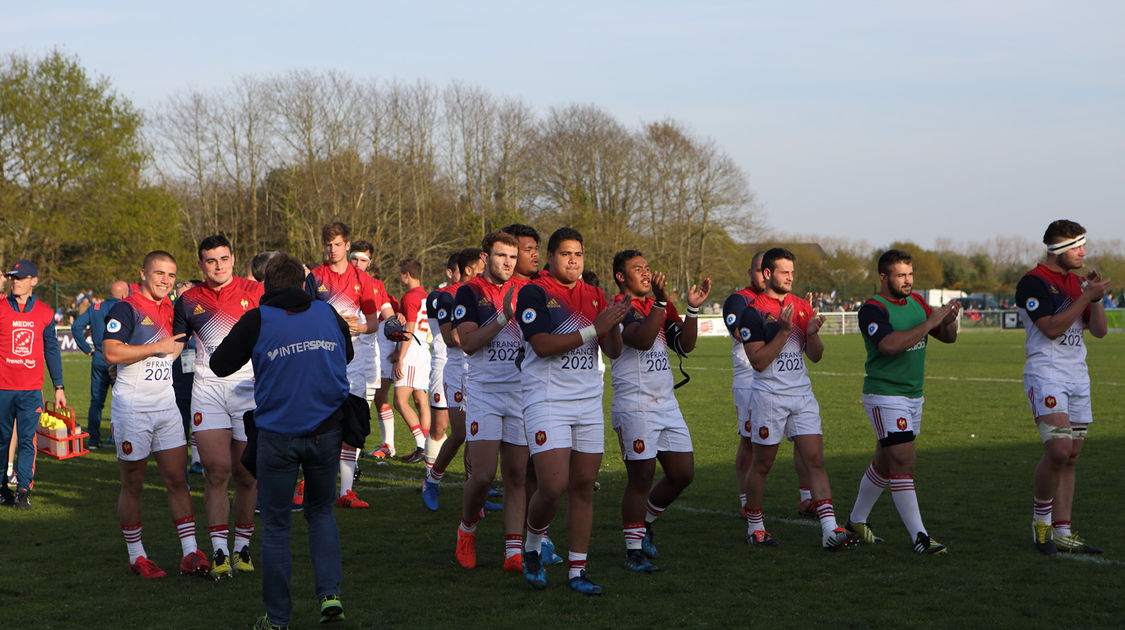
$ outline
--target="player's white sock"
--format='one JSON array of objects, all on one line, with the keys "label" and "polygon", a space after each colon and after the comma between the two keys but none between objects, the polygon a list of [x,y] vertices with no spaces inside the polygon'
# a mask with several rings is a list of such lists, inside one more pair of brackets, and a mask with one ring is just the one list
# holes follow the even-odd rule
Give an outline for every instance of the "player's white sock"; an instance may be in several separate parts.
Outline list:
[{"label": "player's white sock", "polygon": [[209,532],[213,553],[221,551],[227,556],[229,556],[228,540],[229,536],[229,524],[222,524],[209,526]]},{"label": "player's white sock", "polygon": [[1043,522],[1048,524],[1052,524],[1053,499],[1043,500],[1038,498],[1034,498],[1033,507],[1033,522]]},{"label": "player's white sock", "polygon": [[428,466],[432,467],[433,463],[438,455],[442,446],[447,438],[444,435],[438,440],[433,439],[432,436],[427,436],[425,440],[425,460]]},{"label": "player's white sock", "polygon": [[834,513],[833,504],[831,499],[825,499],[816,502],[815,507],[822,531],[822,535],[830,535],[838,526]]},{"label": "player's white sock", "polygon": [[899,514],[913,541],[919,533],[925,533],[926,531],[921,518],[914,486],[914,480],[912,475],[891,475],[890,480],[892,498]]},{"label": "player's white sock", "polygon": [[122,525],[121,530],[127,546],[127,550],[129,557],[129,563],[134,564],[138,558],[143,556],[147,557],[142,541],[142,523],[135,523],[137,524]]},{"label": "player's white sock", "polygon": [[536,529],[529,522],[525,524],[524,551],[540,553],[543,540],[546,536],[547,528]]},{"label": "player's white sock", "polygon": [[189,516],[173,521],[181,544],[182,551],[182,555],[186,556],[198,549],[195,534],[195,525],[194,516]]},{"label": "player's white sock", "polygon": [[587,553],[579,553],[571,551],[573,552],[568,552],[568,579],[572,579],[580,576],[581,572],[586,569],[587,559]]},{"label": "player's white sock", "polygon": [[463,519],[460,523],[459,528],[460,531],[466,534],[471,534],[475,533],[479,520],[474,520],[470,523],[466,523]]},{"label": "player's white sock", "polygon": [[887,484],[889,480],[876,469],[873,461],[865,472],[861,480],[857,497],[850,515],[850,521],[857,523],[866,523],[871,511]]},{"label": "player's white sock", "polygon": [[357,464],[357,449],[344,445],[341,450],[339,466],[340,472],[340,492],[339,496],[344,496],[352,489],[354,481],[354,476]]},{"label": "player's white sock", "polygon": [[649,498],[646,507],[646,515],[644,521],[645,525],[653,523],[659,516],[661,516],[666,509],[666,507],[659,507],[653,504]]},{"label": "player's white sock", "polygon": [[762,510],[746,509],[748,529],[748,535],[752,534],[755,531],[764,530],[764,518]]},{"label": "player's white sock", "polygon": [[800,501],[807,501],[812,499],[811,491],[809,487],[805,486],[799,486],[799,497]]},{"label": "player's white sock", "polygon": [[415,440],[416,444],[416,448],[424,448],[425,444],[425,436],[420,425],[414,425],[409,428]]},{"label": "player's white sock", "polygon": [[745,507],[747,498],[745,493],[741,493],[740,492],[739,497],[740,508],[744,508]]},{"label": "player's white sock", "polygon": [[196,440],[194,434],[193,434],[190,441],[191,447],[190,446],[191,458],[191,464],[197,464],[201,462],[197,445],[196,444]]},{"label": "player's white sock", "polygon": [[645,532],[645,528],[644,523],[638,522],[627,522],[623,524],[623,533],[627,550],[640,550],[642,547],[642,542]]},{"label": "player's white sock", "polygon": [[382,443],[387,445],[393,449],[394,443],[394,414],[391,405],[383,405],[379,410],[380,427],[382,435]]},{"label": "player's white sock", "polygon": [[235,523],[234,551],[239,552],[245,548],[249,547],[254,531],[254,521],[246,523]]},{"label": "player's white sock", "polygon": [[1053,523],[1054,537],[1057,538],[1069,536],[1071,535],[1071,521],[1057,521]]},{"label": "player's white sock", "polygon": [[439,471],[434,467],[430,467],[427,473],[427,480],[435,484],[440,484],[441,481],[444,475],[444,471]]},{"label": "player's white sock", "polygon": [[521,554],[522,548],[522,536],[519,534],[506,534],[505,539],[505,558],[516,556]]}]

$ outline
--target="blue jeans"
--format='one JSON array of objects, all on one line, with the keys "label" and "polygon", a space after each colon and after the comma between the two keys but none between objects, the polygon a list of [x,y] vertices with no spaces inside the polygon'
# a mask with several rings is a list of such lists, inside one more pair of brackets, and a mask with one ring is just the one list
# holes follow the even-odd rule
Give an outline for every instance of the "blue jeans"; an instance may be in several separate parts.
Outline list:
[{"label": "blue jeans", "polygon": [[110,384],[108,373],[108,366],[101,351],[95,351],[92,358],[90,378],[90,406],[88,415],[87,430],[89,435],[88,442],[92,445],[100,445],[100,427],[102,419],[102,413],[107,395],[108,388]]},{"label": "blue jeans", "polygon": [[298,468],[303,468],[305,482],[303,512],[308,524],[309,548],[315,576],[315,592],[317,599],[327,595],[339,595],[342,578],[341,545],[333,511],[342,435],[340,428],[315,436],[291,437],[259,429],[257,436],[257,480],[263,530],[261,544],[262,570],[262,596],[269,619],[277,625],[289,624],[292,602],[290,591],[291,567],[290,537],[292,497],[296,487]]},{"label": "blue jeans", "polygon": [[35,453],[34,438],[43,402],[41,390],[0,390],[0,452],[0,473],[7,483],[6,471],[8,462],[8,447],[14,431],[18,446],[16,451],[18,484],[20,488],[30,489],[33,478]]}]

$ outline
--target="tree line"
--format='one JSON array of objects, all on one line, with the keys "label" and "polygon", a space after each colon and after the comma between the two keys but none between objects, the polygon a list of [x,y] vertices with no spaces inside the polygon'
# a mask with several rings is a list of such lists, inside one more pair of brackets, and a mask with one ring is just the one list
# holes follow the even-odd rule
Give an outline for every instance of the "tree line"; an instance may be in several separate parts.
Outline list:
[{"label": "tree line", "polygon": [[[586,236],[587,266],[609,282],[612,254],[627,247],[643,250],[653,266],[667,272],[672,291],[681,292],[704,275],[714,279],[717,294],[744,284],[747,262],[756,249],[777,243],[798,251],[798,282],[806,290],[859,298],[872,291],[874,247],[861,242],[770,234],[745,174],[715,140],[700,137],[678,120],[647,121],[630,128],[594,104],[571,104],[540,111],[518,98],[497,96],[470,84],[363,80],[336,72],[295,71],[262,78],[242,77],[221,90],[179,92],[146,113],[115,92],[108,78],[89,76],[77,58],[55,51],[38,60],[12,53],[0,65],[0,262],[29,257],[41,266],[41,274],[70,287],[92,287],[114,277],[134,278],[141,255],[152,248],[168,249],[181,260],[181,276],[192,277],[195,244],[207,234],[226,233],[242,262],[263,250],[285,250],[313,264],[321,258],[320,226],[336,219],[351,226],[354,238],[372,241],[379,266],[393,277],[397,260],[410,256],[422,261],[428,285],[438,281],[449,253],[478,243],[485,233],[513,222],[531,223],[546,237],[556,227],[570,224]],[[933,252],[905,243],[917,256],[917,285],[995,292],[1009,290],[1042,250],[1009,238],[967,249],[941,243]],[[1121,244],[1101,259],[1122,266]]]}]

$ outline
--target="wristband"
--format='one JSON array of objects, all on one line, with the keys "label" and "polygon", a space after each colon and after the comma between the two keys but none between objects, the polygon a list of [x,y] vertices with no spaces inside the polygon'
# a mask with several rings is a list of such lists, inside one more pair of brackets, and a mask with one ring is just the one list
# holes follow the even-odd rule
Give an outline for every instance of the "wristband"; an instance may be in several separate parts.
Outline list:
[{"label": "wristband", "polygon": [[657,308],[666,308],[667,304],[668,303],[664,300],[655,300],[654,303],[654,307]]},{"label": "wristband", "polygon": [[505,313],[500,312],[497,316],[495,321],[499,324],[502,329],[509,320]]},{"label": "wristband", "polygon": [[56,386],[54,387],[55,391],[62,391],[64,390],[64,386]]},{"label": "wristband", "polygon": [[689,305],[686,309],[686,317],[697,317],[701,311],[698,307],[694,307]]},{"label": "wristband", "polygon": [[596,329],[594,325],[590,325],[583,328],[579,331],[582,339],[582,345],[585,345],[597,337]]}]

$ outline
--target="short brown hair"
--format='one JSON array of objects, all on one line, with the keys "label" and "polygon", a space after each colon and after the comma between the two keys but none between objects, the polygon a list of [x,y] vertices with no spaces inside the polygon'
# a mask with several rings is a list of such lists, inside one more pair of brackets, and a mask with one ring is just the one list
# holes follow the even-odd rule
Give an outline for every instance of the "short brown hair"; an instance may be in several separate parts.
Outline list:
[{"label": "short brown hair", "polygon": [[483,238],[481,248],[486,254],[492,254],[492,246],[497,243],[508,245],[519,249],[519,242],[516,237],[508,233],[501,231],[495,231],[488,234]]},{"label": "short brown hair", "polygon": [[143,260],[142,267],[144,270],[148,270],[151,263],[157,260],[165,260],[176,264],[176,261],[173,255],[166,251],[162,250],[154,250],[145,255]]},{"label": "short brown hair", "polygon": [[1047,228],[1044,234],[1043,239],[1044,244],[1050,245],[1077,237],[1086,233],[1086,229],[1076,222],[1064,219],[1060,219],[1052,222]]},{"label": "short brown hair", "polygon": [[266,292],[274,289],[288,287],[303,287],[306,277],[303,264],[295,258],[285,253],[278,253],[270,259],[266,265],[263,284]]},{"label": "short brown hair", "polygon": [[420,262],[414,258],[407,258],[399,261],[399,269],[400,273],[405,273],[416,279],[420,279],[422,274],[422,267]]},{"label": "short brown hair", "polygon": [[348,227],[341,222],[332,222],[325,225],[322,229],[322,243],[326,244],[333,240],[340,235],[346,241],[350,242],[350,231]]},{"label": "short brown hair", "polygon": [[889,273],[891,266],[898,263],[912,264],[912,258],[911,254],[905,251],[896,249],[886,250],[879,258],[878,263],[878,272],[880,275]]}]

